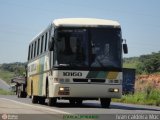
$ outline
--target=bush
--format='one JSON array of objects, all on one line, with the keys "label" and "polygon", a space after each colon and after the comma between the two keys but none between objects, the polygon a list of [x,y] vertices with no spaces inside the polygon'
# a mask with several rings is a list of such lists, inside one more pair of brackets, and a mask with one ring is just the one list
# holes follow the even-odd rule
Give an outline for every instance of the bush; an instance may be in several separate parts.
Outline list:
[{"label": "bush", "polygon": [[14,93],[10,91],[6,91],[2,89],[0,89],[0,95],[13,95]]},{"label": "bush", "polygon": [[160,90],[155,90],[157,89],[152,88],[150,92],[148,94],[146,91],[136,92],[133,94],[125,95],[121,97],[123,98],[119,99],[113,99],[113,101],[117,102],[130,103],[137,104],[152,105],[160,106]]}]

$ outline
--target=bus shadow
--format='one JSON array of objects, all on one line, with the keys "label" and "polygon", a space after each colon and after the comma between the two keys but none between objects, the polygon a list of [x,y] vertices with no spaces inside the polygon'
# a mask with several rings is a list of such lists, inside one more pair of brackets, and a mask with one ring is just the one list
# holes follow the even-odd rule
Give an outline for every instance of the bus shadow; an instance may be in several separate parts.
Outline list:
[{"label": "bus shadow", "polygon": [[[73,105],[69,103],[57,103],[52,107],[65,108],[101,108],[101,106],[97,104],[89,103],[84,103],[81,105],[75,105],[77,104]],[[45,105],[47,105],[46,103]]]},{"label": "bus shadow", "polygon": [[132,110],[136,111],[136,110],[151,111],[160,111],[160,109],[153,108],[149,108],[151,106],[148,106],[148,108],[143,107],[138,107],[134,106],[136,107],[132,106],[127,106],[127,104],[125,105],[119,105],[111,104],[110,108],[101,108],[101,105],[97,103],[84,103],[81,105],[72,105],[68,103],[58,103],[53,107],[64,108],[93,108],[108,109],[113,109],[128,110]]},{"label": "bus shadow", "polygon": [[69,103],[58,103],[53,107],[66,108],[100,108],[100,106],[95,106],[83,104],[81,105],[72,105]]}]

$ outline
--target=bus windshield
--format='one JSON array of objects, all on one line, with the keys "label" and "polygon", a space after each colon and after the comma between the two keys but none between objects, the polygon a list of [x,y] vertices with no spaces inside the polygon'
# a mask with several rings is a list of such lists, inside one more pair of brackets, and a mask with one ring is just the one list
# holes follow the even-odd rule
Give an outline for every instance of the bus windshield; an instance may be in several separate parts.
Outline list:
[{"label": "bus windshield", "polygon": [[58,38],[56,43],[57,49],[57,59],[58,65],[63,66],[88,66],[88,41],[86,31],[87,33],[86,29],[63,29],[58,31]]},{"label": "bus windshield", "polygon": [[121,33],[120,29],[114,28],[94,28],[84,29],[80,28],[82,29],[61,29],[57,30],[58,36],[56,40],[56,65],[59,66],[70,66],[100,68],[104,67],[104,68],[108,67],[112,67],[121,68]]},{"label": "bus windshield", "polygon": [[91,29],[91,38],[92,54],[92,58],[91,67],[121,67],[121,52],[122,52],[121,48],[121,44],[122,42],[120,29],[115,29],[115,28],[110,29],[104,28],[93,28],[95,29]]}]

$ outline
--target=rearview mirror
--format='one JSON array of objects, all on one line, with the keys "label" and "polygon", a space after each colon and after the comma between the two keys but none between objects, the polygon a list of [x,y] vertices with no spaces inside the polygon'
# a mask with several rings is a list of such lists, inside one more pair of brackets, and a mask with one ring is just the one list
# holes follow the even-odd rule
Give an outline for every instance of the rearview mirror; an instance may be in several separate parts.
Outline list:
[{"label": "rearview mirror", "polygon": [[51,41],[49,41],[48,45],[49,43],[48,47],[49,51],[53,51],[54,49],[54,39],[53,36]]},{"label": "rearview mirror", "polygon": [[123,48],[124,54],[128,54],[128,47],[126,43],[126,39],[125,41],[124,39],[125,43],[123,44]]},{"label": "rearview mirror", "polygon": [[127,44],[123,44],[123,48],[124,54],[127,54],[128,53],[128,49]]}]

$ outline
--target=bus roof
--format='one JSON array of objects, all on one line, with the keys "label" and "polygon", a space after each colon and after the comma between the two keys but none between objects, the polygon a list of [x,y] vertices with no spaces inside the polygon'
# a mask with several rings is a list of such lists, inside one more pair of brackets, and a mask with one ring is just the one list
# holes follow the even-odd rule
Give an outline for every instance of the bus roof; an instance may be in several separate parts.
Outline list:
[{"label": "bus roof", "polygon": [[81,27],[85,26],[83,27],[88,26],[109,26],[120,27],[120,24],[116,21],[102,19],[88,18],[66,18],[62,19],[55,19],[53,22],[54,25],[58,27],[59,26],[72,26],[70,27],[75,26],[83,26]]},{"label": "bus roof", "polygon": [[[92,27],[101,26],[107,26],[116,27],[120,27],[120,25],[117,21],[109,20],[102,19],[90,18],[65,18],[61,19],[56,19],[51,23],[57,27],[62,26],[77,27],[90,27],[94,26]],[[31,40],[30,43],[31,43],[45,31],[50,28],[50,24],[46,29],[42,31]]]}]

